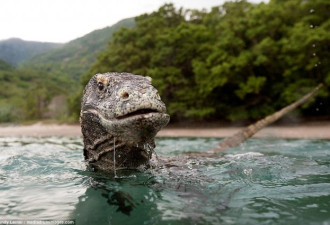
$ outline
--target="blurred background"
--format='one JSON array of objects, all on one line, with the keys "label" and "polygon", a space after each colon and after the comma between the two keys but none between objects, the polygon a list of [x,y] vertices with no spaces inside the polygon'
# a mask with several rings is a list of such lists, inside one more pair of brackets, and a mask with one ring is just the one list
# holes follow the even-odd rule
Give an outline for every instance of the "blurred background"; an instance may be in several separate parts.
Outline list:
[{"label": "blurred background", "polygon": [[107,72],[128,72],[152,77],[153,81],[168,109],[172,122],[193,121],[223,121],[228,122],[253,121],[263,117],[298,99],[320,83],[324,82],[325,86],[314,99],[301,107],[293,116],[302,120],[329,120],[330,110],[329,102],[330,84],[329,50],[330,40],[330,2],[326,0],[218,1],[212,0],[196,1],[164,1],[144,0],[140,1],[126,0],[119,1],[91,0],[82,1],[2,0],[0,6],[0,123],[22,123],[38,121],[69,122],[78,122],[82,92],[85,85],[93,74]]}]

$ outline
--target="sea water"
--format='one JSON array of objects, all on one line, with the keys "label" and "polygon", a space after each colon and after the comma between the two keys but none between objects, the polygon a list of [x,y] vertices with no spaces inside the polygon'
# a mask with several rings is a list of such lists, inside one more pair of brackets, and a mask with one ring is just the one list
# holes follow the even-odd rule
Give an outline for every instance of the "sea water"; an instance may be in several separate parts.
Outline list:
[{"label": "sea water", "polygon": [[[182,166],[161,165],[156,168],[143,171],[117,171],[117,177],[110,173],[95,172],[86,166],[82,152],[83,146],[81,138],[57,137],[0,137],[0,221],[11,220],[74,220],[76,224],[281,224],[330,224],[330,141],[318,140],[251,139],[239,147],[222,153],[216,158],[194,158],[182,162]],[[222,139],[192,138],[161,138],[156,140],[156,151],[159,156],[173,157],[188,152],[204,151],[215,146]]]}]

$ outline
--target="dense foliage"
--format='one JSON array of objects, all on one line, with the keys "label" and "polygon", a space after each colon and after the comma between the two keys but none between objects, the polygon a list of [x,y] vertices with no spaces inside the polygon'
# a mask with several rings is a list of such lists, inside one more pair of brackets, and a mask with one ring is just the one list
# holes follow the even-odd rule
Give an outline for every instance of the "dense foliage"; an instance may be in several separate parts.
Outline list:
[{"label": "dense foliage", "polygon": [[89,73],[83,77],[84,85],[93,74],[108,71],[129,72],[151,76],[163,99],[166,103],[173,119],[202,118],[238,120],[243,119],[256,119],[266,115],[292,102],[321,82],[325,83],[327,87],[323,89],[316,100],[304,106],[301,112],[305,115],[330,115],[329,92],[330,77],[329,64],[330,22],[329,18],[330,2],[326,0],[272,0],[267,4],[262,3],[257,5],[244,1],[228,2],[218,7],[214,7],[210,12],[202,11],[177,9],[171,4],[166,4],[157,11],[150,14],[145,14],[136,18],[136,27],[131,29],[123,28],[116,32],[106,51],[101,54]]},{"label": "dense foliage", "polygon": [[64,96],[67,92],[67,81],[60,80],[55,77],[43,76],[46,74],[40,74],[36,71],[20,70],[15,69],[8,64],[6,64],[2,61],[0,61],[0,82],[1,86],[0,91],[0,122],[13,122],[17,121],[38,119],[45,118],[50,118],[59,119],[66,116],[66,111],[65,102],[55,108],[51,109],[48,107],[52,101],[54,96]]},{"label": "dense foliage", "polygon": [[[139,16],[134,19],[126,19],[113,26],[98,30],[61,46],[30,42],[26,43],[16,39],[9,40],[11,48],[7,48],[8,42],[0,41],[0,58],[15,56],[11,66],[0,59],[0,122],[51,118],[77,121],[80,109],[80,101],[83,87],[93,74],[110,71],[127,72],[151,76],[168,108],[172,120],[201,119],[241,120],[246,119],[258,119],[290,103],[300,97],[322,81],[326,85],[314,100],[305,105],[299,112],[304,116],[329,116],[330,74],[329,60],[330,26],[329,14],[330,2],[326,0],[272,0],[268,3],[253,4],[243,0],[225,3],[208,11],[176,9],[172,4],[165,4],[157,11]],[[78,85],[82,77],[82,85]]]}]

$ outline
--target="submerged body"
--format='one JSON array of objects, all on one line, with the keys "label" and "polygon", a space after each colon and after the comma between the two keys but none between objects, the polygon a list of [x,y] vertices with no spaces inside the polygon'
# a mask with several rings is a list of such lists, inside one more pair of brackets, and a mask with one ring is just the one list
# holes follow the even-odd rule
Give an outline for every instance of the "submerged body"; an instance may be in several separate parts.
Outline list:
[{"label": "submerged body", "polygon": [[[166,106],[162,101],[156,89],[152,86],[150,77],[145,77],[128,73],[107,73],[103,74],[97,74],[91,78],[85,89],[82,101],[80,119],[84,142],[84,152],[85,160],[95,168],[103,170],[110,170],[136,168],[145,165],[149,165],[155,146],[154,139],[158,131],[168,124],[170,117],[166,112]],[[216,156],[218,152],[228,148],[236,147],[264,127],[272,123],[305,102],[315,94],[322,85],[319,86],[297,101],[275,113],[251,125],[227,139],[211,150],[202,153],[192,154],[184,157],[166,160],[175,166],[183,166],[182,162],[189,157],[207,157]]]}]

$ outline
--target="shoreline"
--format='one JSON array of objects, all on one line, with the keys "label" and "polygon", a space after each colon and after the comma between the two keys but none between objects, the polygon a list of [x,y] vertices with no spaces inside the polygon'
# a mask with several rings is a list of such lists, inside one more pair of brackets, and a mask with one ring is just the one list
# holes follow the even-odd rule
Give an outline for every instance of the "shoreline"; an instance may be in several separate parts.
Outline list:
[{"label": "shoreline", "polygon": [[[252,137],[259,138],[272,138],[295,139],[317,139],[330,140],[330,121],[324,121],[324,122],[296,124],[291,126],[275,125],[267,127],[261,130],[255,135]],[[0,124],[0,137],[13,137],[34,136],[38,136],[42,137],[47,136],[82,136],[79,124],[72,125],[66,124],[44,124],[41,122],[30,125],[18,125],[4,126]],[[188,137],[223,138],[230,136],[242,129],[243,127],[220,126],[214,127],[205,127],[201,126],[197,127],[180,127],[171,125],[163,129],[157,134],[157,137]]]}]

